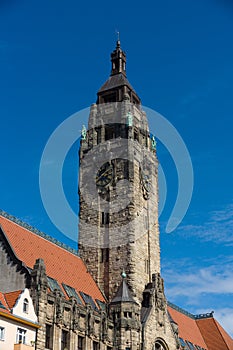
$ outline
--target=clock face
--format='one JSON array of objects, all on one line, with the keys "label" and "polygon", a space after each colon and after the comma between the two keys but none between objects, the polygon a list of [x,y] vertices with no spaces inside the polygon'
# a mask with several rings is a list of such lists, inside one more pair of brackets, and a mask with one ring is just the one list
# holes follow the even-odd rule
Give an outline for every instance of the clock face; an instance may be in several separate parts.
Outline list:
[{"label": "clock face", "polygon": [[112,164],[106,163],[98,170],[96,177],[96,183],[97,187],[105,187],[110,184],[113,178],[113,168]]}]

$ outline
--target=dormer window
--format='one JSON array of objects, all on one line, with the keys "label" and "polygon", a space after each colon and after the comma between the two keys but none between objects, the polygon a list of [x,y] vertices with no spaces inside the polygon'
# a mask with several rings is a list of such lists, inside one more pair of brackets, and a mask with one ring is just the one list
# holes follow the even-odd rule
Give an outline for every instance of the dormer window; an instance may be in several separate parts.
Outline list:
[{"label": "dormer window", "polygon": [[29,303],[27,298],[25,298],[23,302],[23,311],[24,313],[28,313],[29,307]]}]

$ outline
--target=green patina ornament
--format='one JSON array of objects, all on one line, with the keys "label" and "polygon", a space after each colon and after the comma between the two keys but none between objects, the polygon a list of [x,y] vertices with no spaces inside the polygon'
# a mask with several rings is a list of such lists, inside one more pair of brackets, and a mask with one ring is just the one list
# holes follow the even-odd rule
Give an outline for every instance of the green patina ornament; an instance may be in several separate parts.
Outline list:
[{"label": "green patina ornament", "polygon": [[86,140],[86,136],[87,132],[85,125],[83,125],[82,128],[81,134],[81,138],[82,140]]},{"label": "green patina ornament", "polygon": [[130,126],[131,127],[133,123],[133,117],[131,113],[129,111],[127,114],[127,126]]},{"label": "green patina ornament", "polygon": [[156,141],[154,136],[153,135],[151,139],[152,141],[152,149],[155,150],[156,148]]},{"label": "green patina ornament", "polygon": [[127,276],[124,270],[121,275],[123,277],[121,278],[126,278]]}]

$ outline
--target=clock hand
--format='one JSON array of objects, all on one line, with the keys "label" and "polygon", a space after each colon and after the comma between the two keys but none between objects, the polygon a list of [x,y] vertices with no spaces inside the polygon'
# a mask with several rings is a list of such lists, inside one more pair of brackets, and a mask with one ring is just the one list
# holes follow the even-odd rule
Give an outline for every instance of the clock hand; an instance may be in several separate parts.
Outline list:
[{"label": "clock hand", "polygon": [[101,178],[103,176],[110,170],[108,169],[104,171],[105,172],[101,174],[96,180],[98,182]]}]

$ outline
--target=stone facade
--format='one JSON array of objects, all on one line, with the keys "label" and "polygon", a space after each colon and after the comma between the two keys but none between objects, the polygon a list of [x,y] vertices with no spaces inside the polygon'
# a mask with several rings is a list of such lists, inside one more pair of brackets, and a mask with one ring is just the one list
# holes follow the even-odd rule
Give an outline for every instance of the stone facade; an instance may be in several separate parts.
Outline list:
[{"label": "stone facade", "polygon": [[[92,105],[89,118],[88,129],[81,141],[80,152],[79,196],[80,200],[79,245],[80,255],[95,280],[110,302],[110,315],[114,315],[115,325],[115,342],[116,349],[143,349],[147,350],[158,349],[175,349],[179,347],[177,336],[168,317],[166,300],[164,295],[163,282],[160,276],[160,254],[158,212],[158,165],[155,140],[150,134],[146,114],[141,108],[140,99],[126,79],[125,64],[126,59],[118,41],[116,49],[112,54],[112,69],[110,77],[99,91],[97,103]],[[121,283],[121,271],[127,274],[127,285],[135,303],[121,303],[115,306],[111,303]],[[125,316],[130,314],[135,324],[135,328]],[[115,316],[118,315],[117,326]]]},{"label": "stone facade", "polygon": [[[145,113],[140,110],[140,106],[135,106],[127,100],[126,101],[102,105],[93,105],[90,114],[88,131],[85,139],[81,141],[80,156],[80,174],[79,178],[80,198],[79,247],[80,255],[97,282],[108,298],[113,296],[120,282],[120,276],[119,271],[125,270],[128,276],[128,283],[137,300],[141,300],[144,286],[151,281],[151,274],[160,271],[160,257],[158,215],[158,187],[156,150],[152,148],[152,142],[150,137]],[[95,181],[99,169],[108,162],[112,173],[107,186],[98,186],[97,191]],[[144,188],[143,177],[148,177],[148,188]],[[127,116],[129,112],[132,117],[132,124],[128,125]],[[114,136],[109,134],[110,124],[114,131],[118,128]],[[96,128],[101,128],[99,141],[96,134]],[[102,215],[107,215],[107,222],[103,220]],[[103,256],[107,252],[107,264]]]},{"label": "stone facade", "polygon": [[85,307],[79,304],[75,298],[65,299],[64,294],[60,291],[56,290],[52,293],[48,291],[48,283],[44,263],[40,258],[36,263],[31,274],[32,278],[32,284],[31,289],[32,297],[37,308],[38,321],[41,326],[37,334],[37,350],[51,349],[58,350],[63,349],[78,350],[78,342],[83,343],[83,349],[92,349],[94,342],[98,343],[98,350],[105,350],[110,349],[113,342],[114,325],[112,321],[108,319],[105,311],[95,310],[89,305]]}]

